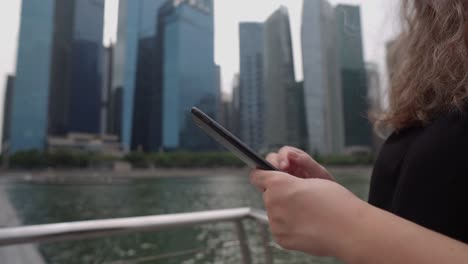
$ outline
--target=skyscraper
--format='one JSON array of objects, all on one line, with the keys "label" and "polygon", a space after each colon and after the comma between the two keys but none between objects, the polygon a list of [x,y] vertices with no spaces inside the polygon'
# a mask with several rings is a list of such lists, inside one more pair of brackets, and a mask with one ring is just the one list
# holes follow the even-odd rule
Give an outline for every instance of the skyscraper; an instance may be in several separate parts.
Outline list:
[{"label": "skyscraper", "polygon": [[52,60],[52,50],[54,26],[54,0],[45,0],[43,1],[22,1],[19,37],[19,42],[17,58],[16,77],[13,94],[11,109],[10,148],[11,152],[16,152],[21,150],[38,149],[44,149],[46,144],[47,131],[48,103],[50,79],[50,67]]},{"label": "skyscraper", "polygon": [[270,16],[264,24],[265,28],[264,35],[264,57],[263,61],[264,73],[264,120],[265,124],[264,129],[264,146],[265,150],[273,150],[285,145],[299,146],[299,140],[300,136],[298,124],[299,113],[294,88],[295,79],[289,16],[288,11],[285,7],[281,7]]},{"label": "skyscraper", "polygon": [[104,4],[103,0],[89,1],[67,0],[45,0],[39,4],[34,1],[22,1],[21,21],[17,65],[17,77],[12,102],[11,129],[11,152],[32,149],[44,150],[48,134],[61,135],[71,132],[80,132],[95,133],[99,132],[101,74],[99,65],[102,46]]},{"label": "skyscraper", "polygon": [[101,63],[104,20],[104,0],[91,1],[71,0],[55,0],[54,29],[52,52],[51,77],[49,103],[49,112],[48,127],[50,135],[64,135],[71,132],[79,132],[96,134],[100,132],[102,73]]},{"label": "skyscraper", "polygon": [[220,117],[221,107],[223,99],[222,100],[223,94],[222,87],[223,87],[222,83],[222,79],[221,66],[215,63],[214,76],[215,74],[214,81],[215,88],[217,92],[217,96],[216,103],[217,101],[216,108],[217,106],[216,114],[217,116],[216,117],[219,121]]},{"label": "skyscraper", "polygon": [[121,104],[112,108],[122,110],[118,120],[121,125],[119,130],[122,143],[126,151],[141,147],[151,151],[157,148],[161,140],[160,114],[161,104],[161,87],[157,69],[158,58],[157,53],[158,9],[168,0],[119,0],[119,15],[117,39],[115,54],[114,78],[113,83],[114,89],[113,93]]},{"label": "skyscraper", "polygon": [[367,98],[369,103],[370,110],[373,111],[378,111],[382,110],[382,93],[380,84],[380,80],[379,69],[377,63],[369,62],[365,64],[366,69],[367,83],[368,90],[367,94]]},{"label": "skyscraper", "polygon": [[10,135],[11,113],[11,108],[13,91],[15,76],[9,75],[7,77],[4,101],[3,122],[2,143],[2,148],[3,152],[8,149],[9,145],[8,141],[10,140]]},{"label": "skyscraper", "polygon": [[344,115],[345,133],[345,144],[346,148],[355,146],[366,147],[371,147],[371,127],[367,117],[368,115],[367,88],[367,82],[365,66],[363,56],[362,34],[360,8],[359,6],[345,5],[338,5],[335,9],[338,32],[338,37],[340,48],[340,64]]},{"label": "skyscraper", "polygon": [[214,42],[213,0],[170,0],[159,11],[159,24],[162,46],[162,59],[163,115],[163,147],[170,150],[175,149],[183,149],[200,151],[216,148],[216,144],[194,125],[190,115],[190,109],[194,106],[198,107],[211,116],[216,117],[218,106],[218,91],[215,85]]},{"label": "skyscraper", "polygon": [[[366,64],[367,79],[367,83],[368,91],[367,96],[369,104],[369,110],[371,113],[371,115],[377,115],[381,113],[383,109],[382,104],[382,93],[380,83],[380,78],[378,64],[370,62]],[[374,130],[372,132],[372,151],[374,154],[378,154],[385,140]]]},{"label": "skyscraper", "polygon": [[258,150],[262,147],[264,134],[263,129],[263,57],[264,42],[263,23],[240,23],[239,27],[240,37],[240,88],[239,92],[240,98],[240,115],[241,139],[247,144],[253,148]]},{"label": "skyscraper", "polygon": [[343,106],[342,99],[338,48],[335,15],[333,7],[325,0],[308,0],[303,2],[302,24],[301,33],[304,77],[304,95],[309,143],[308,149],[312,153],[325,154],[338,154],[342,152],[344,147]]},{"label": "skyscraper", "polygon": [[113,88],[112,84],[113,78],[114,56],[114,45],[112,42],[109,46],[104,48],[104,51],[102,67],[103,74],[102,75],[102,96],[101,119],[101,130],[102,134],[117,135],[114,128],[115,118],[113,113],[112,108],[114,104],[113,99]]},{"label": "skyscraper", "polygon": [[239,74],[235,74],[232,85],[232,99],[230,105],[231,125],[231,129],[230,131],[235,135],[240,138],[241,133],[240,122],[240,76]]},{"label": "skyscraper", "polygon": [[298,108],[297,113],[297,120],[298,124],[297,125],[299,133],[298,134],[299,136],[298,147],[302,149],[307,151],[309,147],[309,142],[307,124],[306,114],[307,114],[305,106],[305,101],[304,81],[300,82],[295,82],[293,85],[292,90],[295,94],[294,96]]}]

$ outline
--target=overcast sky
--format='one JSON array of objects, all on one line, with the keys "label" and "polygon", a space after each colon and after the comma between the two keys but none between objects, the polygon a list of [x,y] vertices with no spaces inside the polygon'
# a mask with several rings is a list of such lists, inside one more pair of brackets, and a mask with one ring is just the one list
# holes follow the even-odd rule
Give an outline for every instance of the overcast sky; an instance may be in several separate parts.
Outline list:
[{"label": "overcast sky", "polygon": [[[232,78],[239,68],[238,31],[238,23],[242,21],[263,21],[275,10],[281,5],[288,7],[291,18],[291,23],[296,71],[296,79],[302,79],[302,64],[300,44],[300,28],[302,0],[215,0],[215,57],[216,63],[221,65],[222,69],[223,89],[228,92],[231,88]],[[329,0],[334,5],[339,3],[356,4],[360,5],[362,9],[362,21],[364,36],[365,60],[379,63],[381,70],[384,70],[385,42],[394,37],[398,24],[396,20],[396,0]],[[1,38],[0,45],[0,120],[3,116],[3,103],[5,76],[14,72],[15,66],[21,0],[0,0],[0,34]],[[104,42],[106,43],[111,39],[115,40],[118,0],[106,0],[106,24]]]}]

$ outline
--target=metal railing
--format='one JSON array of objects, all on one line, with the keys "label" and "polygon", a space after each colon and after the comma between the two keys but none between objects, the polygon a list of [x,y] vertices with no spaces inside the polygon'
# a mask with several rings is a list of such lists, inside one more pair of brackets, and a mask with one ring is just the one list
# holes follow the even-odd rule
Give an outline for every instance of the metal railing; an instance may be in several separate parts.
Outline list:
[{"label": "metal railing", "polygon": [[103,220],[97,220],[52,224],[25,226],[0,229],[0,246],[7,246],[31,243],[39,243],[63,241],[91,238],[120,234],[132,233],[144,231],[154,231],[213,223],[230,222],[234,223],[242,258],[244,264],[251,264],[251,255],[243,222],[244,220],[249,219],[257,222],[260,226],[265,259],[264,263],[269,264],[273,263],[269,242],[268,219],[265,212],[248,208],[233,209],[199,212],[153,216],[124,218]]}]

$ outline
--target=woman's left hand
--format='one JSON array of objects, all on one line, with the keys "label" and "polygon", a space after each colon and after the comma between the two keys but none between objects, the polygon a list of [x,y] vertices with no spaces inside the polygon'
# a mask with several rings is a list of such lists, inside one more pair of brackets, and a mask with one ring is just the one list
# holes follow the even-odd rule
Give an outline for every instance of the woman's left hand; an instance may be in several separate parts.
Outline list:
[{"label": "woman's left hand", "polygon": [[336,256],[343,247],[347,247],[350,242],[349,238],[355,237],[354,231],[359,224],[358,222],[366,210],[367,203],[363,202],[342,186],[332,181],[320,179],[301,179],[285,173],[257,170],[253,170],[250,175],[251,182],[260,189],[265,191],[263,195],[272,233],[278,244],[287,249],[301,251],[318,256]]}]

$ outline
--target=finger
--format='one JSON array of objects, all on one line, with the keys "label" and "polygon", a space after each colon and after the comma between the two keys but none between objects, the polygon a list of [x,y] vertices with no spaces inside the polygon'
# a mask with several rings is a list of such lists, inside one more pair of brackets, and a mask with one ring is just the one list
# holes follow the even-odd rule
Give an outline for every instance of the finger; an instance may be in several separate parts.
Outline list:
[{"label": "finger", "polygon": [[303,168],[306,169],[310,170],[314,170],[321,167],[316,161],[311,158],[308,154],[304,153],[299,153],[289,152],[288,154],[287,152],[288,158],[288,160],[296,165],[298,165]]},{"label": "finger", "polygon": [[292,154],[298,155],[302,152],[301,151],[295,148],[288,146],[284,146],[286,147],[281,148],[279,152],[278,151],[279,167],[282,170],[287,170],[290,166],[290,161],[289,156]]},{"label": "finger", "polygon": [[301,170],[299,173],[307,178],[318,178],[330,180],[334,181],[334,178],[330,174],[325,171],[327,170],[306,153],[297,154],[295,153],[289,153],[289,159],[290,163]]},{"label": "finger", "polygon": [[264,191],[268,188],[266,188],[266,183],[268,176],[269,172],[255,169],[256,170],[252,170],[250,174],[250,180],[251,184],[258,188],[259,190]]},{"label": "finger", "polygon": [[266,159],[269,163],[275,167],[279,168],[279,163],[278,154],[276,153],[271,153],[267,155]]}]

